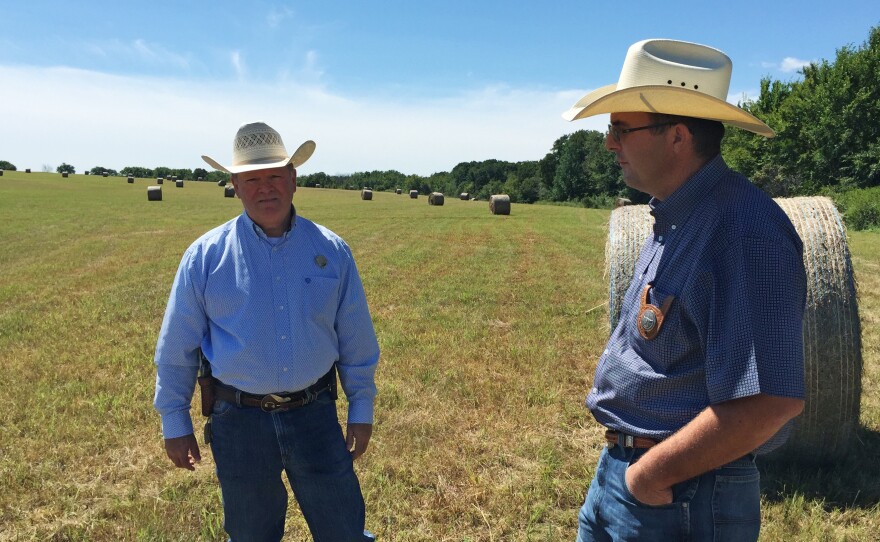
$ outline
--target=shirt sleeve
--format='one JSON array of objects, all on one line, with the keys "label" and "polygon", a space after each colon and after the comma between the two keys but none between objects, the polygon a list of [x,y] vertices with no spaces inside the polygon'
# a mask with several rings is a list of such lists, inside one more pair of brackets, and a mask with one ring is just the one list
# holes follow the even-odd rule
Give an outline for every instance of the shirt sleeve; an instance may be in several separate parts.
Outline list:
[{"label": "shirt sleeve", "polygon": [[197,252],[192,246],[184,255],[177,271],[158,338],[154,362],[157,366],[157,375],[154,406],[162,418],[162,429],[164,438],[173,438],[193,433],[192,421],[189,413],[199,366],[198,350],[207,332],[207,318],[204,307],[203,287],[198,264]]},{"label": "shirt sleeve", "polygon": [[803,343],[803,318],[806,296],[806,279],[801,252],[794,244],[783,239],[744,237],[726,252],[725,271],[716,285],[718,302],[711,310],[706,376],[710,402],[715,403],[761,393],[802,399],[805,395]]},{"label": "shirt sleeve", "polygon": [[373,423],[374,401],[376,394],[375,373],[379,357],[379,348],[361,280],[349,247],[342,242],[341,256],[345,264],[342,280],[340,299],[336,319],[336,328],[339,344],[339,359],[337,364],[341,385],[349,402],[348,411],[348,423]]}]

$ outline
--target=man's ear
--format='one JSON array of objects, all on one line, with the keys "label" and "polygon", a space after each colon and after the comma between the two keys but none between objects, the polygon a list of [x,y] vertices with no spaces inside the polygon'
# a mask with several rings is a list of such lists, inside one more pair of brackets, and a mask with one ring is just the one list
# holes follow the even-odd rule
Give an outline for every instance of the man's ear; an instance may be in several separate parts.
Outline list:
[{"label": "man's ear", "polygon": [[671,126],[671,135],[673,147],[677,150],[679,149],[683,149],[692,147],[692,141],[693,137],[687,126],[683,123],[677,123]]},{"label": "man's ear", "polygon": [[295,193],[297,189],[297,183],[296,181],[297,177],[297,173],[295,168],[292,167],[290,168],[291,172],[291,177],[293,184],[293,192]]}]

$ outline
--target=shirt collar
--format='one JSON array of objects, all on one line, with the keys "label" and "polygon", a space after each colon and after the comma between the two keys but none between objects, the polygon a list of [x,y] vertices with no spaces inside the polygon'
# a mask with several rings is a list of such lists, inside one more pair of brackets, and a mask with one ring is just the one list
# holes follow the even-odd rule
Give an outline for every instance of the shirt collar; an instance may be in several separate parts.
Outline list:
[{"label": "shirt collar", "polygon": [[649,201],[650,213],[655,217],[654,235],[663,235],[668,233],[670,229],[675,230],[685,222],[699,202],[705,198],[710,193],[717,182],[725,176],[729,169],[720,154],[710,160],[671,195],[667,199],[662,201],[653,198]]},{"label": "shirt collar", "polygon": [[[269,238],[265,233],[262,228],[249,217],[246,211],[242,211],[242,216],[245,223],[249,225],[251,230],[261,239],[268,240]],[[297,214],[296,213],[295,206],[291,203],[291,216],[290,223],[280,239],[286,240],[293,228],[295,227]]]}]

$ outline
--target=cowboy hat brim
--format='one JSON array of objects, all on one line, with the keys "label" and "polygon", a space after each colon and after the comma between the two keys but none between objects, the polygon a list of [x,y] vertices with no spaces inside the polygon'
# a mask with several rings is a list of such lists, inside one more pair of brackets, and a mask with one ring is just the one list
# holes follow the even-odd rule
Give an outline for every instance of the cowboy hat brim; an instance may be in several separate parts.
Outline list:
[{"label": "cowboy hat brim", "polygon": [[202,155],[202,159],[214,168],[218,170],[233,174],[263,169],[268,169],[285,166],[289,164],[296,168],[306,162],[312,155],[316,147],[315,141],[307,140],[291,155],[289,159],[278,161],[257,161],[229,166],[223,166],[213,159],[206,155]]},{"label": "cowboy hat brim", "polygon": [[638,86],[617,90],[617,84],[611,84],[589,93],[582,98],[570,109],[562,114],[563,118],[570,121],[606,113],[645,112],[685,116],[719,121],[769,138],[775,135],[774,131],[763,122],[744,110],[712,96],[683,88],[656,85]]}]

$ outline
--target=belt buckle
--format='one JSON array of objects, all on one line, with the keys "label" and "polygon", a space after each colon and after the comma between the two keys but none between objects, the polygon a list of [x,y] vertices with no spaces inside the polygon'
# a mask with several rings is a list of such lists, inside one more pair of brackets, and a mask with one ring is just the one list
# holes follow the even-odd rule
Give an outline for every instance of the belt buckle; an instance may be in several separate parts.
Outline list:
[{"label": "belt buckle", "polygon": [[260,408],[265,412],[270,412],[284,406],[291,400],[290,397],[284,397],[274,394],[270,394],[263,396],[260,400]]}]

